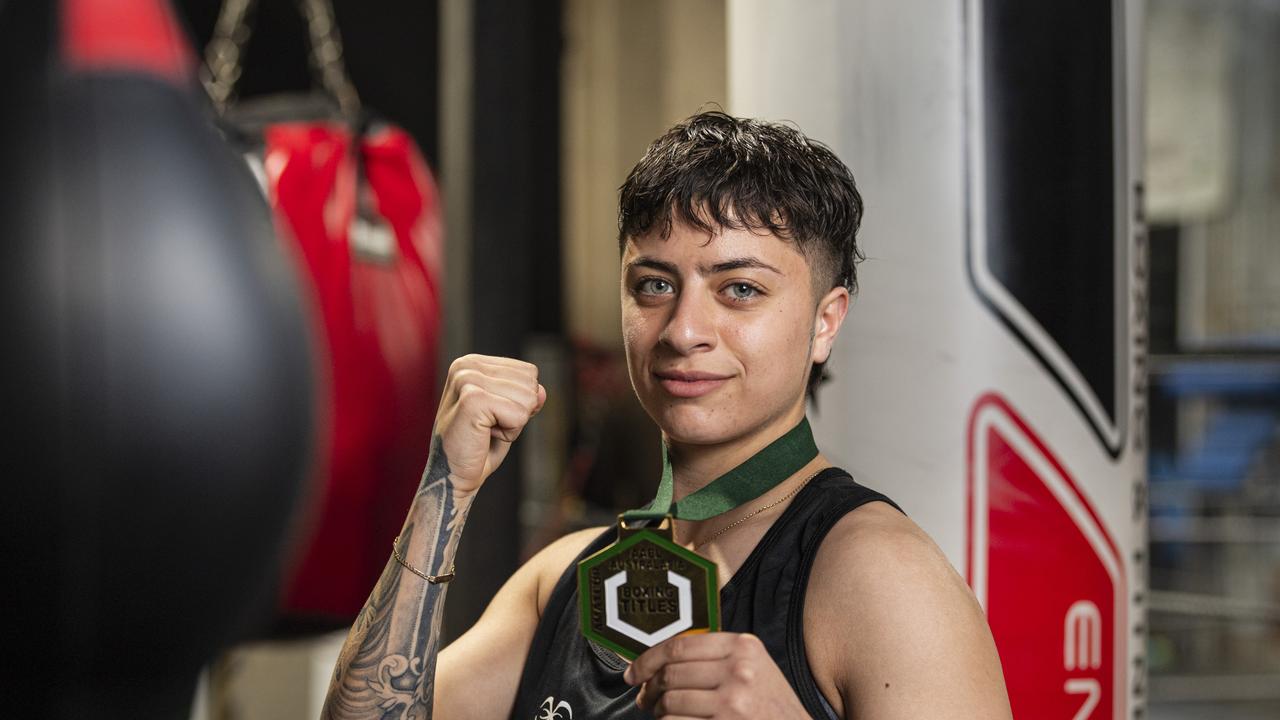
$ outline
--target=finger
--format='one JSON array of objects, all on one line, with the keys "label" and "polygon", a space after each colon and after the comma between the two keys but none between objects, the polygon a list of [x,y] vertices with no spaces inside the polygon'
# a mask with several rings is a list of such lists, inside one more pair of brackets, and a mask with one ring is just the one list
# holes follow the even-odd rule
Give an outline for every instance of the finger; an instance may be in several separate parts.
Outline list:
[{"label": "finger", "polygon": [[705,660],[716,660],[725,658],[733,651],[736,633],[700,633],[676,636],[648,650],[633,661],[624,674],[624,681],[633,686],[649,681],[658,670],[667,664]]},{"label": "finger", "polygon": [[509,358],[475,355],[467,355],[454,360],[449,369],[445,391],[446,395],[458,390],[463,379],[476,374],[487,377],[506,379],[526,387],[533,393],[536,389],[538,373],[537,367],[530,363]]},{"label": "finger", "polygon": [[538,400],[537,388],[536,384],[525,383],[518,379],[495,377],[474,369],[467,369],[459,372],[456,379],[460,395],[467,386],[476,386],[491,394],[511,400],[525,406],[527,414],[532,414]]},{"label": "finger", "polygon": [[485,364],[478,366],[474,369],[491,377],[504,379],[528,389],[529,393],[535,393],[538,385],[538,370],[535,366],[526,363],[519,367],[515,367],[503,365],[491,365]]},{"label": "finger", "polygon": [[532,367],[531,363],[514,358],[499,356],[471,353],[456,358],[451,364],[451,370],[457,367],[472,367],[484,365],[496,367],[525,368]]},{"label": "finger", "polygon": [[536,367],[531,363],[519,359],[504,356],[488,355],[474,353],[462,356],[457,360],[467,364],[487,365],[494,366],[504,366],[514,368],[525,368]]},{"label": "finger", "polygon": [[456,365],[450,369],[449,381],[455,383],[461,383],[478,378],[489,378],[505,380],[521,386],[533,392],[536,387],[537,375],[536,368],[529,365],[527,370],[513,368],[505,366],[494,366],[482,364],[469,364],[465,365]]},{"label": "finger", "polygon": [[490,356],[468,356],[468,360],[461,364],[465,367],[475,368],[497,376],[520,378],[527,380],[531,386],[536,382],[538,375],[538,369],[536,365],[518,359]]},{"label": "finger", "polygon": [[721,705],[718,693],[710,690],[701,690],[679,689],[665,692],[658,697],[652,712],[657,717],[670,717],[677,716],[684,717],[707,718],[715,716]]},{"label": "finger", "polygon": [[541,410],[547,399],[547,392],[544,386],[538,383],[537,388],[537,401],[533,413],[535,414]]},{"label": "finger", "polygon": [[720,685],[725,675],[725,660],[694,661],[667,664],[657,672],[646,685],[662,691],[673,689],[713,689]]},{"label": "finger", "polygon": [[699,661],[667,664],[658,670],[650,680],[643,685],[637,701],[642,708],[651,709],[664,692],[682,689],[697,689],[708,690],[718,688],[726,677],[725,660]]}]

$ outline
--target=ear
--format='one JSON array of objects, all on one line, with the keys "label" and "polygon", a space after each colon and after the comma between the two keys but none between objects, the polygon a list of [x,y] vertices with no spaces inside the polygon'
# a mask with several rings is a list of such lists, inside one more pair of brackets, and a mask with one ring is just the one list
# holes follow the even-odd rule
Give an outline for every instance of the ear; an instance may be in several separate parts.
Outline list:
[{"label": "ear", "polygon": [[811,362],[818,363],[827,362],[837,335],[847,314],[851,298],[848,290],[841,286],[830,290],[821,298],[817,306],[815,315]]}]

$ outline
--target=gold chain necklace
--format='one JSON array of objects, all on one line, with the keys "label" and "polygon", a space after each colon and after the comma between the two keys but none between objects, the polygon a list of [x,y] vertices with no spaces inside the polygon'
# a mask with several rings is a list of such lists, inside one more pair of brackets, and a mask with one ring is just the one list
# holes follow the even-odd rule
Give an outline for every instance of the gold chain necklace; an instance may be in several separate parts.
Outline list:
[{"label": "gold chain necklace", "polygon": [[779,499],[757,509],[740,518],[732,523],[720,529],[705,539],[693,544],[692,549],[696,550],[706,545],[729,530],[758,515],[763,512],[783,503],[797,495],[808,483],[824,470],[820,469],[809,476],[796,487]]}]

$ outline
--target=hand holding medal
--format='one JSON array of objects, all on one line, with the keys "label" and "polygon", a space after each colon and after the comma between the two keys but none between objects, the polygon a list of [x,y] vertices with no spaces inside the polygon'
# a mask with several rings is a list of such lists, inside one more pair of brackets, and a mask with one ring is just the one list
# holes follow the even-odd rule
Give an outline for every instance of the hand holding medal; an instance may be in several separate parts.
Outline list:
[{"label": "hand holding medal", "polygon": [[[719,631],[719,586],[715,563],[673,542],[671,519],[699,521],[715,517],[763,495],[807,465],[818,453],[806,418],[795,427],[749,459],[680,501],[674,502],[674,471],[663,446],[663,473],[655,499],[645,507],[619,515],[619,541],[578,563],[578,574],[582,632],[587,638],[631,660],[655,645],[683,633]],[[658,525],[637,526],[647,521]]]},{"label": "hand holding medal", "polygon": [[707,718],[726,720],[741,718],[801,718],[810,716],[760,639],[753,634],[721,633],[679,637],[650,649],[634,660],[623,677],[629,685],[641,687],[636,704],[656,717]]}]

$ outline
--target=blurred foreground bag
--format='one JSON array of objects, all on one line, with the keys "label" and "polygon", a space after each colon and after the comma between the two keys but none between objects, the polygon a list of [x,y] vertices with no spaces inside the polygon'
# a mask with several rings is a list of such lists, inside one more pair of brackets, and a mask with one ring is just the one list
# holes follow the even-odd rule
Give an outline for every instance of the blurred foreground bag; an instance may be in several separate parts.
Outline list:
[{"label": "blurred foreground bag", "polygon": [[6,617],[0,640],[9,660],[0,690],[3,717],[168,719],[189,716],[199,671],[216,653],[246,638],[274,614],[276,585],[314,465],[314,370],[304,285],[272,230],[272,217],[251,175],[208,120],[207,103],[196,84],[194,55],[166,0],[61,0],[0,3],[0,88],[5,99],[0,142],[0,229],[3,242],[0,323],[7,333],[0,382],[4,411],[0,420],[0,564]]},{"label": "blurred foreground bag", "polygon": [[209,70],[206,85],[259,174],[283,239],[295,245],[297,258],[312,281],[316,306],[327,344],[328,404],[327,463],[315,481],[324,486],[311,510],[309,533],[304,532],[292,575],[285,579],[282,610],[287,624],[319,627],[347,624],[354,618],[379,576],[417,485],[428,453],[436,400],[435,382],[440,319],[439,269],[442,239],[437,190],[429,170],[410,136],[398,127],[368,121],[341,64],[341,48],[328,1],[299,0],[311,35],[312,61],[324,92],[231,103],[254,2],[227,0],[206,54]]}]

